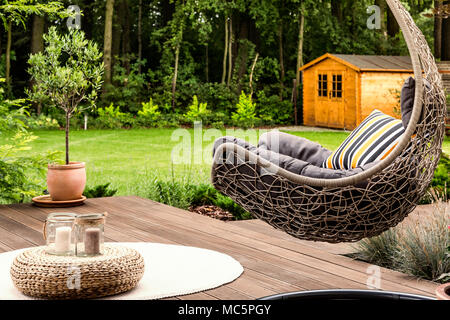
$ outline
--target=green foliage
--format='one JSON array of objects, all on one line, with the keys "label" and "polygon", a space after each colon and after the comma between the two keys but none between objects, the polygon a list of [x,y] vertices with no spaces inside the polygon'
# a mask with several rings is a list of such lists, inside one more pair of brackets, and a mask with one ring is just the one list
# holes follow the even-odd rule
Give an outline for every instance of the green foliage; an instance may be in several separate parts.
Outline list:
[{"label": "green foliage", "polygon": [[439,201],[434,204],[434,210],[432,214],[421,216],[418,222],[413,221],[404,226],[399,226],[384,233],[379,236],[362,240],[358,244],[357,248],[358,252],[356,256],[361,259],[376,264],[401,271],[414,276],[435,281],[445,281],[446,274],[450,272],[450,257],[448,253],[448,247],[450,244],[450,239],[447,225],[450,217],[450,213],[447,209],[448,203]]},{"label": "green foliage", "polygon": [[69,156],[69,138],[70,118],[75,114],[94,107],[97,96],[97,92],[101,87],[104,68],[101,61],[102,55],[95,42],[86,39],[83,32],[74,28],[64,35],[59,35],[54,25],[43,38],[46,45],[44,51],[30,55],[28,62],[30,66],[28,72],[34,82],[32,90],[27,92],[30,99],[38,103],[46,102],[63,110],[66,117],[66,164],[70,163]]},{"label": "green foliage", "polygon": [[51,17],[58,17],[63,18],[69,16],[69,14],[64,8],[64,4],[60,1],[48,1],[45,3],[40,3],[33,0],[14,0],[12,1],[3,1],[2,5],[0,5],[0,18],[3,22],[6,29],[7,27],[7,20],[12,21],[16,24],[21,24],[25,29],[26,25],[26,18],[31,15],[41,16],[45,14],[49,15]]},{"label": "green foliage", "polygon": [[438,165],[435,170],[433,178],[431,182],[431,186],[427,193],[421,200],[421,204],[426,204],[431,203],[434,197],[433,193],[437,193],[439,198],[444,200],[448,200],[448,196],[450,193],[450,160],[449,156],[442,152]]},{"label": "green foliage", "polygon": [[158,126],[158,122],[161,118],[161,112],[157,110],[159,110],[159,106],[153,103],[153,99],[151,97],[149,102],[143,102],[142,105],[142,110],[138,111],[138,123],[146,127],[153,127]]},{"label": "green foliage", "polygon": [[147,182],[147,197],[155,201],[176,207],[186,210],[193,206],[210,205],[214,205],[219,207],[232,213],[236,220],[249,219],[251,218],[250,214],[228,197],[224,196],[211,185],[207,184],[199,184],[197,185],[190,183],[190,177],[183,177],[177,179],[173,177],[169,180],[162,180],[155,176]]},{"label": "green foliage", "polygon": [[93,187],[92,188],[87,186],[84,191],[83,194],[88,198],[92,198],[111,197],[113,196],[117,193],[117,189],[110,189],[110,183],[105,183],[107,184],[103,184],[97,185]]},{"label": "green foliage", "polygon": [[102,108],[98,108],[97,112],[99,116],[95,120],[94,125],[96,128],[109,129],[116,129],[126,127],[131,128],[135,123],[135,119],[131,114],[127,113],[121,112],[119,106],[115,107],[112,102],[108,107]]},{"label": "green foliage", "polygon": [[193,194],[191,200],[191,205],[194,206],[210,205],[214,205],[223,209],[229,212],[234,216],[235,220],[242,220],[251,219],[251,215],[247,212],[230,198],[222,194],[218,191],[211,185],[207,184],[202,184],[194,186]]},{"label": "green foliage", "polygon": [[116,57],[113,69],[112,84],[106,86],[105,91],[102,97],[102,104],[108,104],[113,103],[121,108],[125,112],[137,113],[141,106],[141,103],[148,95],[146,75],[143,73],[139,74],[139,67],[145,66],[146,62],[145,60],[139,61],[132,55],[124,57]]},{"label": "green foliage", "polygon": [[257,101],[258,105],[257,116],[266,124],[289,124],[292,122],[293,114],[293,106],[291,102],[287,100],[280,101],[279,96],[274,95],[267,97],[265,91],[259,91],[257,94]]},{"label": "green foliage", "polygon": [[43,130],[41,129],[49,130],[53,130],[61,128],[57,120],[43,114],[42,114],[38,116],[32,115],[34,116],[26,116],[25,120],[24,121],[27,127],[31,130]]},{"label": "green foliage", "polygon": [[242,90],[242,92],[239,98],[239,101],[236,107],[236,111],[232,115],[232,119],[235,125],[245,128],[253,128],[259,119],[257,118],[256,113],[256,104],[252,102],[252,99],[250,95],[247,96]]},{"label": "green foliage", "polygon": [[189,122],[200,121],[207,122],[207,119],[211,112],[211,111],[207,109],[207,103],[199,103],[196,95],[193,96],[192,104],[188,107],[188,111],[185,115],[185,117]]},{"label": "green foliage", "polygon": [[57,152],[52,152],[37,154],[30,154],[31,147],[29,146],[37,137],[27,132],[25,123],[22,120],[27,114],[24,107],[17,109],[8,109],[12,106],[16,107],[22,104],[23,100],[14,100],[12,101],[3,99],[3,89],[0,89],[0,134],[8,136],[0,147],[0,203],[18,203],[28,201],[33,197],[41,193],[45,188],[45,177],[47,162],[54,161],[57,157]]},{"label": "green foliage", "polygon": [[[44,35],[44,41],[46,45],[44,51],[30,55],[28,62],[30,65],[28,72],[34,82],[33,90],[28,92],[30,99],[36,102],[46,101],[64,110],[69,117],[76,113],[93,107],[97,98],[97,91],[101,88],[103,71],[102,54],[99,50],[97,44],[86,39],[82,31],[74,29],[63,35],[59,34],[55,27],[51,27],[46,35]],[[78,106],[83,103],[82,107]]]}]

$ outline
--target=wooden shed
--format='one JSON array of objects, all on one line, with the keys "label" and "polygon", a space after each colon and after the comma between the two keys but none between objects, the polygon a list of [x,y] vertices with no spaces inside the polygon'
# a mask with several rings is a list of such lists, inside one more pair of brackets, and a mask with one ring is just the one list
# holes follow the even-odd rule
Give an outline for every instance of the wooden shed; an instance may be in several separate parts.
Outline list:
[{"label": "wooden shed", "polygon": [[410,56],[381,56],[332,54],[328,53],[305,65],[300,69],[303,73],[303,119],[304,125],[346,129],[351,130],[361,123],[373,110],[376,109],[400,119],[400,110],[399,100],[401,88],[405,79],[413,74]]}]

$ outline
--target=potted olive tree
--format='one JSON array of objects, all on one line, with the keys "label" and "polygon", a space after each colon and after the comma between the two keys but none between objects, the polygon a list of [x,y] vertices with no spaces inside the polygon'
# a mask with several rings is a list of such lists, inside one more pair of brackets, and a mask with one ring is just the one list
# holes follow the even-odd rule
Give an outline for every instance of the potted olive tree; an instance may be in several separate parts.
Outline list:
[{"label": "potted olive tree", "polygon": [[30,66],[28,71],[34,84],[32,90],[28,92],[30,99],[34,101],[48,103],[63,110],[65,114],[65,164],[48,164],[47,184],[48,190],[53,201],[75,200],[81,198],[86,182],[85,162],[70,161],[69,154],[69,140],[70,120],[73,115],[94,107],[98,92],[101,87],[104,68],[102,60],[102,54],[95,43],[86,39],[82,31],[74,29],[63,35],[58,34],[56,27],[51,27],[44,37],[45,47],[44,51],[39,53],[30,55],[28,62]]}]

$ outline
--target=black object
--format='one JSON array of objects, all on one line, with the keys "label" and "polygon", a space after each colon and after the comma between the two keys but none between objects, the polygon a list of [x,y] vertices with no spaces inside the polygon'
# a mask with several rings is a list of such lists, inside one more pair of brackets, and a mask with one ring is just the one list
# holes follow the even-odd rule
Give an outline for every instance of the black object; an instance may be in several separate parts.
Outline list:
[{"label": "black object", "polygon": [[266,301],[275,300],[300,301],[310,300],[311,301],[337,301],[342,300],[365,301],[373,300],[384,301],[416,300],[437,300],[430,297],[405,293],[374,290],[361,290],[339,289],[334,289],[332,290],[321,290],[305,291],[286,293],[278,294],[257,299]]}]

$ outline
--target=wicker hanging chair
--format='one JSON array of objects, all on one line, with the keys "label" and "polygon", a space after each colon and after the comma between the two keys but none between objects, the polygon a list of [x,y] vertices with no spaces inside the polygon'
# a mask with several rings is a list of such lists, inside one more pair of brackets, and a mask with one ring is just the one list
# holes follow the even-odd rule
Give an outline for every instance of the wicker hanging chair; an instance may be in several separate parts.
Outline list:
[{"label": "wicker hanging chair", "polygon": [[[415,99],[410,121],[398,145],[387,157],[367,170],[352,176],[338,179],[318,179],[295,174],[277,166],[254,153],[236,144],[226,143],[219,146],[215,153],[212,169],[212,182],[216,189],[230,197],[254,216],[295,237],[301,239],[334,243],[341,242],[353,242],[368,237],[376,236],[401,222],[416,206],[428,188],[439,160],[444,133],[445,108],[445,98],[442,86],[442,81],[433,56],[423,35],[399,0],[386,0],[400,26],[409,50],[415,77]],[[425,87],[424,78],[428,83]]]}]

